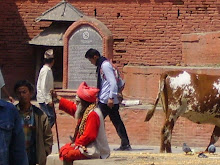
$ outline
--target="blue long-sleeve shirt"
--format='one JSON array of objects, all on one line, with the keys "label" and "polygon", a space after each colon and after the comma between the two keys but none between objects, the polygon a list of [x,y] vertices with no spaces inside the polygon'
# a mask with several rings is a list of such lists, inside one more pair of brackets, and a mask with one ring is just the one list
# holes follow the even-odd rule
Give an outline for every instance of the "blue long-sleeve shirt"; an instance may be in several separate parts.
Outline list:
[{"label": "blue long-sleeve shirt", "polygon": [[28,161],[26,152],[25,147],[25,141],[23,129],[21,125],[21,120],[17,110],[14,105],[5,101],[0,99],[0,165],[28,165]]},{"label": "blue long-sleeve shirt", "polygon": [[100,71],[101,79],[101,86],[99,94],[99,101],[102,103],[107,104],[109,98],[113,98],[114,100],[114,104],[118,104],[119,102],[117,96],[118,89],[116,79],[114,73],[113,68],[109,61],[108,62],[107,60],[102,63]]}]

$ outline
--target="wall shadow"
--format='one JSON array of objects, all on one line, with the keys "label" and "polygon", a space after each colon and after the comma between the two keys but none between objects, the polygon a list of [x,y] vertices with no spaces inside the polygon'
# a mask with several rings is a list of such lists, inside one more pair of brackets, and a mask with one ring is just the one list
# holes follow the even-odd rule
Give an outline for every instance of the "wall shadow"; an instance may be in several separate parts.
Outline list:
[{"label": "wall shadow", "polygon": [[[24,22],[26,15],[23,14],[23,19],[20,13],[21,12],[16,3],[20,4],[21,2],[25,2],[25,0],[13,1],[15,0],[10,0],[6,1],[0,1],[0,9],[1,13],[0,22],[0,64],[3,65],[2,72],[3,73],[7,89],[9,90],[10,94],[13,94],[13,87],[16,82],[21,79],[27,79],[33,83],[34,83],[35,63],[35,57],[33,51],[33,47],[27,43],[30,39],[27,28],[27,24],[31,24],[28,22]],[[47,0],[37,0],[39,3],[43,2],[47,2]],[[31,0],[34,2],[36,0]]]}]

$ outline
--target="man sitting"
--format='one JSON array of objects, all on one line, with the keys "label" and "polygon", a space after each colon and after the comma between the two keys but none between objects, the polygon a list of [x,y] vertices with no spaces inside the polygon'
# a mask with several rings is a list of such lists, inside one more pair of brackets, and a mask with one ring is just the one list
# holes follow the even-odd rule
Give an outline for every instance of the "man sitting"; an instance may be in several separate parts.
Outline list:
[{"label": "man sitting", "polygon": [[72,142],[67,144],[60,149],[60,156],[61,160],[68,162],[72,162],[75,160],[94,158],[98,158],[105,159],[109,157],[110,151],[104,127],[104,120],[101,112],[99,108],[98,109],[95,103],[96,101],[96,96],[99,90],[93,87],[89,87],[85,82],[82,82],[79,87],[77,92],[78,97],[76,99],[76,104],[73,102],[57,96],[55,92],[52,93],[54,97],[56,97],[59,101],[59,109],[64,111],[77,119],[77,125],[75,130],[75,134]]}]

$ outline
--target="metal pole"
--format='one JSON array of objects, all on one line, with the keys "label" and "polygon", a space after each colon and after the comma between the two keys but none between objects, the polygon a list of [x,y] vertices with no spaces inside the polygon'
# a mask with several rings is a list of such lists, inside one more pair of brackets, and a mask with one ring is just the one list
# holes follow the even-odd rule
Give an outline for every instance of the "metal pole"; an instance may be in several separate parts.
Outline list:
[{"label": "metal pole", "polygon": [[[54,103],[53,109],[55,117],[55,122],[56,134],[58,147],[58,153],[60,153],[60,147],[59,140],[58,129],[57,122],[57,118],[55,110],[55,105]],[[54,101],[53,100],[53,102],[54,102]]]}]

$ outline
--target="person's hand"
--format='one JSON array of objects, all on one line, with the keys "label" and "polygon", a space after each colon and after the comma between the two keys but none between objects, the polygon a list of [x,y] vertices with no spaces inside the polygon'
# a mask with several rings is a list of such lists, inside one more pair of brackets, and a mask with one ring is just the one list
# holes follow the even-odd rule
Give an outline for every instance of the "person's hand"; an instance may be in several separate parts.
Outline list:
[{"label": "person's hand", "polygon": [[97,96],[96,101],[96,105],[98,105],[99,99]]},{"label": "person's hand", "polygon": [[11,96],[8,97],[10,102],[13,103],[15,102],[14,98]]},{"label": "person's hand", "polygon": [[55,90],[52,90],[50,91],[52,98],[57,99],[57,94]]},{"label": "person's hand", "polygon": [[112,109],[114,105],[114,100],[110,98],[109,97],[107,104],[108,107]]},{"label": "person's hand", "polygon": [[123,99],[123,94],[122,93],[118,93],[117,98],[118,96],[119,103],[122,103]]},{"label": "person's hand", "polygon": [[53,108],[54,107],[54,103],[53,102],[49,102],[48,105],[49,106]]},{"label": "person's hand", "polygon": [[61,98],[61,96],[57,95],[56,91],[55,90],[51,90],[50,92],[52,97],[54,101],[58,101],[57,100],[59,101]]}]

